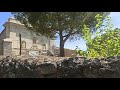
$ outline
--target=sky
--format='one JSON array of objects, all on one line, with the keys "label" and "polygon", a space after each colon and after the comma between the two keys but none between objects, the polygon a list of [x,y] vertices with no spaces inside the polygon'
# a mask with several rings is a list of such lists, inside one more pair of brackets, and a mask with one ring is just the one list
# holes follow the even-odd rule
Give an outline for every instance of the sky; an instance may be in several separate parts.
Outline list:
[{"label": "sky", "polygon": [[[86,50],[86,47],[85,42],[82,38],[81,40],[73,41],[71,41],[67,40],[65,44],[65,48],[72,49],[74,50],[76,47],[77,45],[80,49],[85,50]],[[112,24],[113,24],[115,28],[120,28],[120,12],[111,12],[109,16],[110,16],[112,20]],[[4,28],[2,25],[7,21],[9,17],[14,16],[9,12],[0,12],[0,33]],[[56,39],[55,41],[55,45],[58,46],[59,46],[59,39]]]}]

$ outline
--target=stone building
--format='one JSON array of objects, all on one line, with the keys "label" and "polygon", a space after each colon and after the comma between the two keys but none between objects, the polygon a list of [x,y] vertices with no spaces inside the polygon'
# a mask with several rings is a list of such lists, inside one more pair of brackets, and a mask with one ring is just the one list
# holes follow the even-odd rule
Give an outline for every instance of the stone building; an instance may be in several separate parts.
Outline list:
[{"label": "stone building", "polygon": [[[54,40],[51,40],[50,38],[42,36],[43,35],[39,36],[35,34],[37,33],[33,33],[32,31],[26,29],[25,26],[18,21],[14,18],[10,17],[12,18],[7,19],[9,20],[2,25],[5,27],[3,31],[1,32],[0,37],[0,55],[20,55],[20,53],[21,51],[21,55],[26,55],[33,54],[31,55],[37,54],[41,55],[42,54],[54,54],[54,50],[52,48],[54,45]],[[21,33],[21,42],[20,44],[20,40],[19,36]],[[20,46],[21,46],[21,50],[20,50]]]}]

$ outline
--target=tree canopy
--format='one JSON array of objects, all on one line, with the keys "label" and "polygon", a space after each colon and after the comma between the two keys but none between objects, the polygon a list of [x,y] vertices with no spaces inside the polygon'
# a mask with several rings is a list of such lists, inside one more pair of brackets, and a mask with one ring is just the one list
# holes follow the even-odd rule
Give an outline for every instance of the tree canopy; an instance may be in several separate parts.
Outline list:
[{"label": "tree canopy", "polygon": [[65,42],[69,39],[77,39],[84,35],[82,31],[82,30],[84,27],[83,25],[85,24],[89,26],[90,30],[90,32],[94,32],[96,29],[95,30],[95,26],[97,22],[97,20],[95,18],[96,15],[98,14],[102,15],[101,21],[103,21],[105,17],[110,13],[108,12],[13,12],[12,14],[21,22],[30,30],[31,30],[37,33],[38,34],[44,35],[48,37],[54,37],[58,32],[58,34],[60,38],[60,56],[64,56],[64,46]]}]

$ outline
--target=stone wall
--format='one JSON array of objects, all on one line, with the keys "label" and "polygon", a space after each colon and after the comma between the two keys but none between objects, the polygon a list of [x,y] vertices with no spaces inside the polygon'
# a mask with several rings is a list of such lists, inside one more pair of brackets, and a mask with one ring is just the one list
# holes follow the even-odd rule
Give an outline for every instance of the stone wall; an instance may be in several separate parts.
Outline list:
[{"label": "stone wall", "polygon": [[[22,25],[16,24],[11,22],[10,25],[10,31],[9,29],[10,33],[10,37],[12,40],[12,44],[13,42],[12,47],[13,48],[20,48],[19,45],[19,32],[21,35],[21,40],[26,42],[26,47],[27,45],[26,49],[28,49],[32,48],[33,44],[33,37],[37,38],[36,39],[36,44],[38,49],[42,49],[44,47],[41,45],[45,44],[46,46],[47,51],[49,48],[49,39],[41,35],[41,36],[36,35],[36,33],[30,32],[31,31],[26,29],[28,28],[26,28]],[[51,46],[53,42],[51,40],[50,44],[51,42]]]},{"label": "stone wall", "polygon": [[[54,40],[51,40],[51,39],[41,35],[41,36],[36,35],[36,33],[32,32],[26,28],[25,27],[25,26],[15,19],[13,18],[9,18],[9,20],[2,25],[6,28],[0,33],[0,55],[3,55],[5,51],[4,51],[3,47],[8,48],[5,46],[9,46],[10,45],[6,45],[6,42],[4,46],[4,39],[11,39],[12,41],[12,45],[11,43],[12,47],[12,51],[14,51],[10,53],[13,53],[15,55],[19,55],[19,50],[16,50],[20,48],[20,44],[18,43],[20,43],[19,36],[19,32],[21,35],[21,40],[27,43],[25,45],[26,47],[24,48],[28,49],[32,49],[35,44],[37,48],[37,49],[44,50],[42,49],[46,47],[46,50],[52,49],[51,48],[54,44]],[[33,38],[35,37],[36,39],[36,43],[33,43]],[[8,52],[10,52],[9,50]]]},{"label": "stone wall", "polygon": [[3,55],[3,39],[7,38],[6,37],[6,29],[4,29],[0,34],[0,55]]},{"label": "stone wall", "polygon": [[6,29],[4,29],[0,34],[0,42],[4,41],[2,40],[6,38]]},{"label": "stone wall", "polygon": [[0,42],[0,55],[3,55],[3,42]]},{"label": "stone wall", "polygon": [[3,55],[12,55],[12,42],[8,41],[4,41],[3,46]]},{"label": "stone wall", "polygon": [[74,58],[56,57],[51,57],[43,56],[34,58],[30,57],[20,57],[22,56],[16,57],[9,57],[1,56],[0,59],[0,78],[120,78],[120,56],[114,57],[105,58],[99,59],[90,60],[83,58],[77,58],[79,57]]}]

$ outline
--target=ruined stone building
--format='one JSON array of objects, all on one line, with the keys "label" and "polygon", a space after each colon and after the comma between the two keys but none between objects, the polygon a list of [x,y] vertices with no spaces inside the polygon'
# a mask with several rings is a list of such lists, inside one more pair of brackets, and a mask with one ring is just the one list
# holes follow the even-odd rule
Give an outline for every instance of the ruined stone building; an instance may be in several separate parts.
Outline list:
[{"label": "ruined stone building", "polygon": [[[52,49],[53,45],[54,47],[54,40],[51,39],[47,37],[41,36],[43,35],[39,36],[35,34],[37,33],[30,32],[32,31],[26,29],[25,26],[18,21],[14,18],[10,17],[12,18],[7,19],[9,20],[2,25],[5,27],[3,31],[1,32],[0,37],[0,55],[20,55],[20,53],[21,51],[21,55],[36,54],[40,54],[38,55],[45,54],[54,54],[53,50]],[[20,44],[20,40],[19,36],[21,33],[21,44]],[[21,49],[23,50],[20,50],[20,47],[21,45]]]}]

